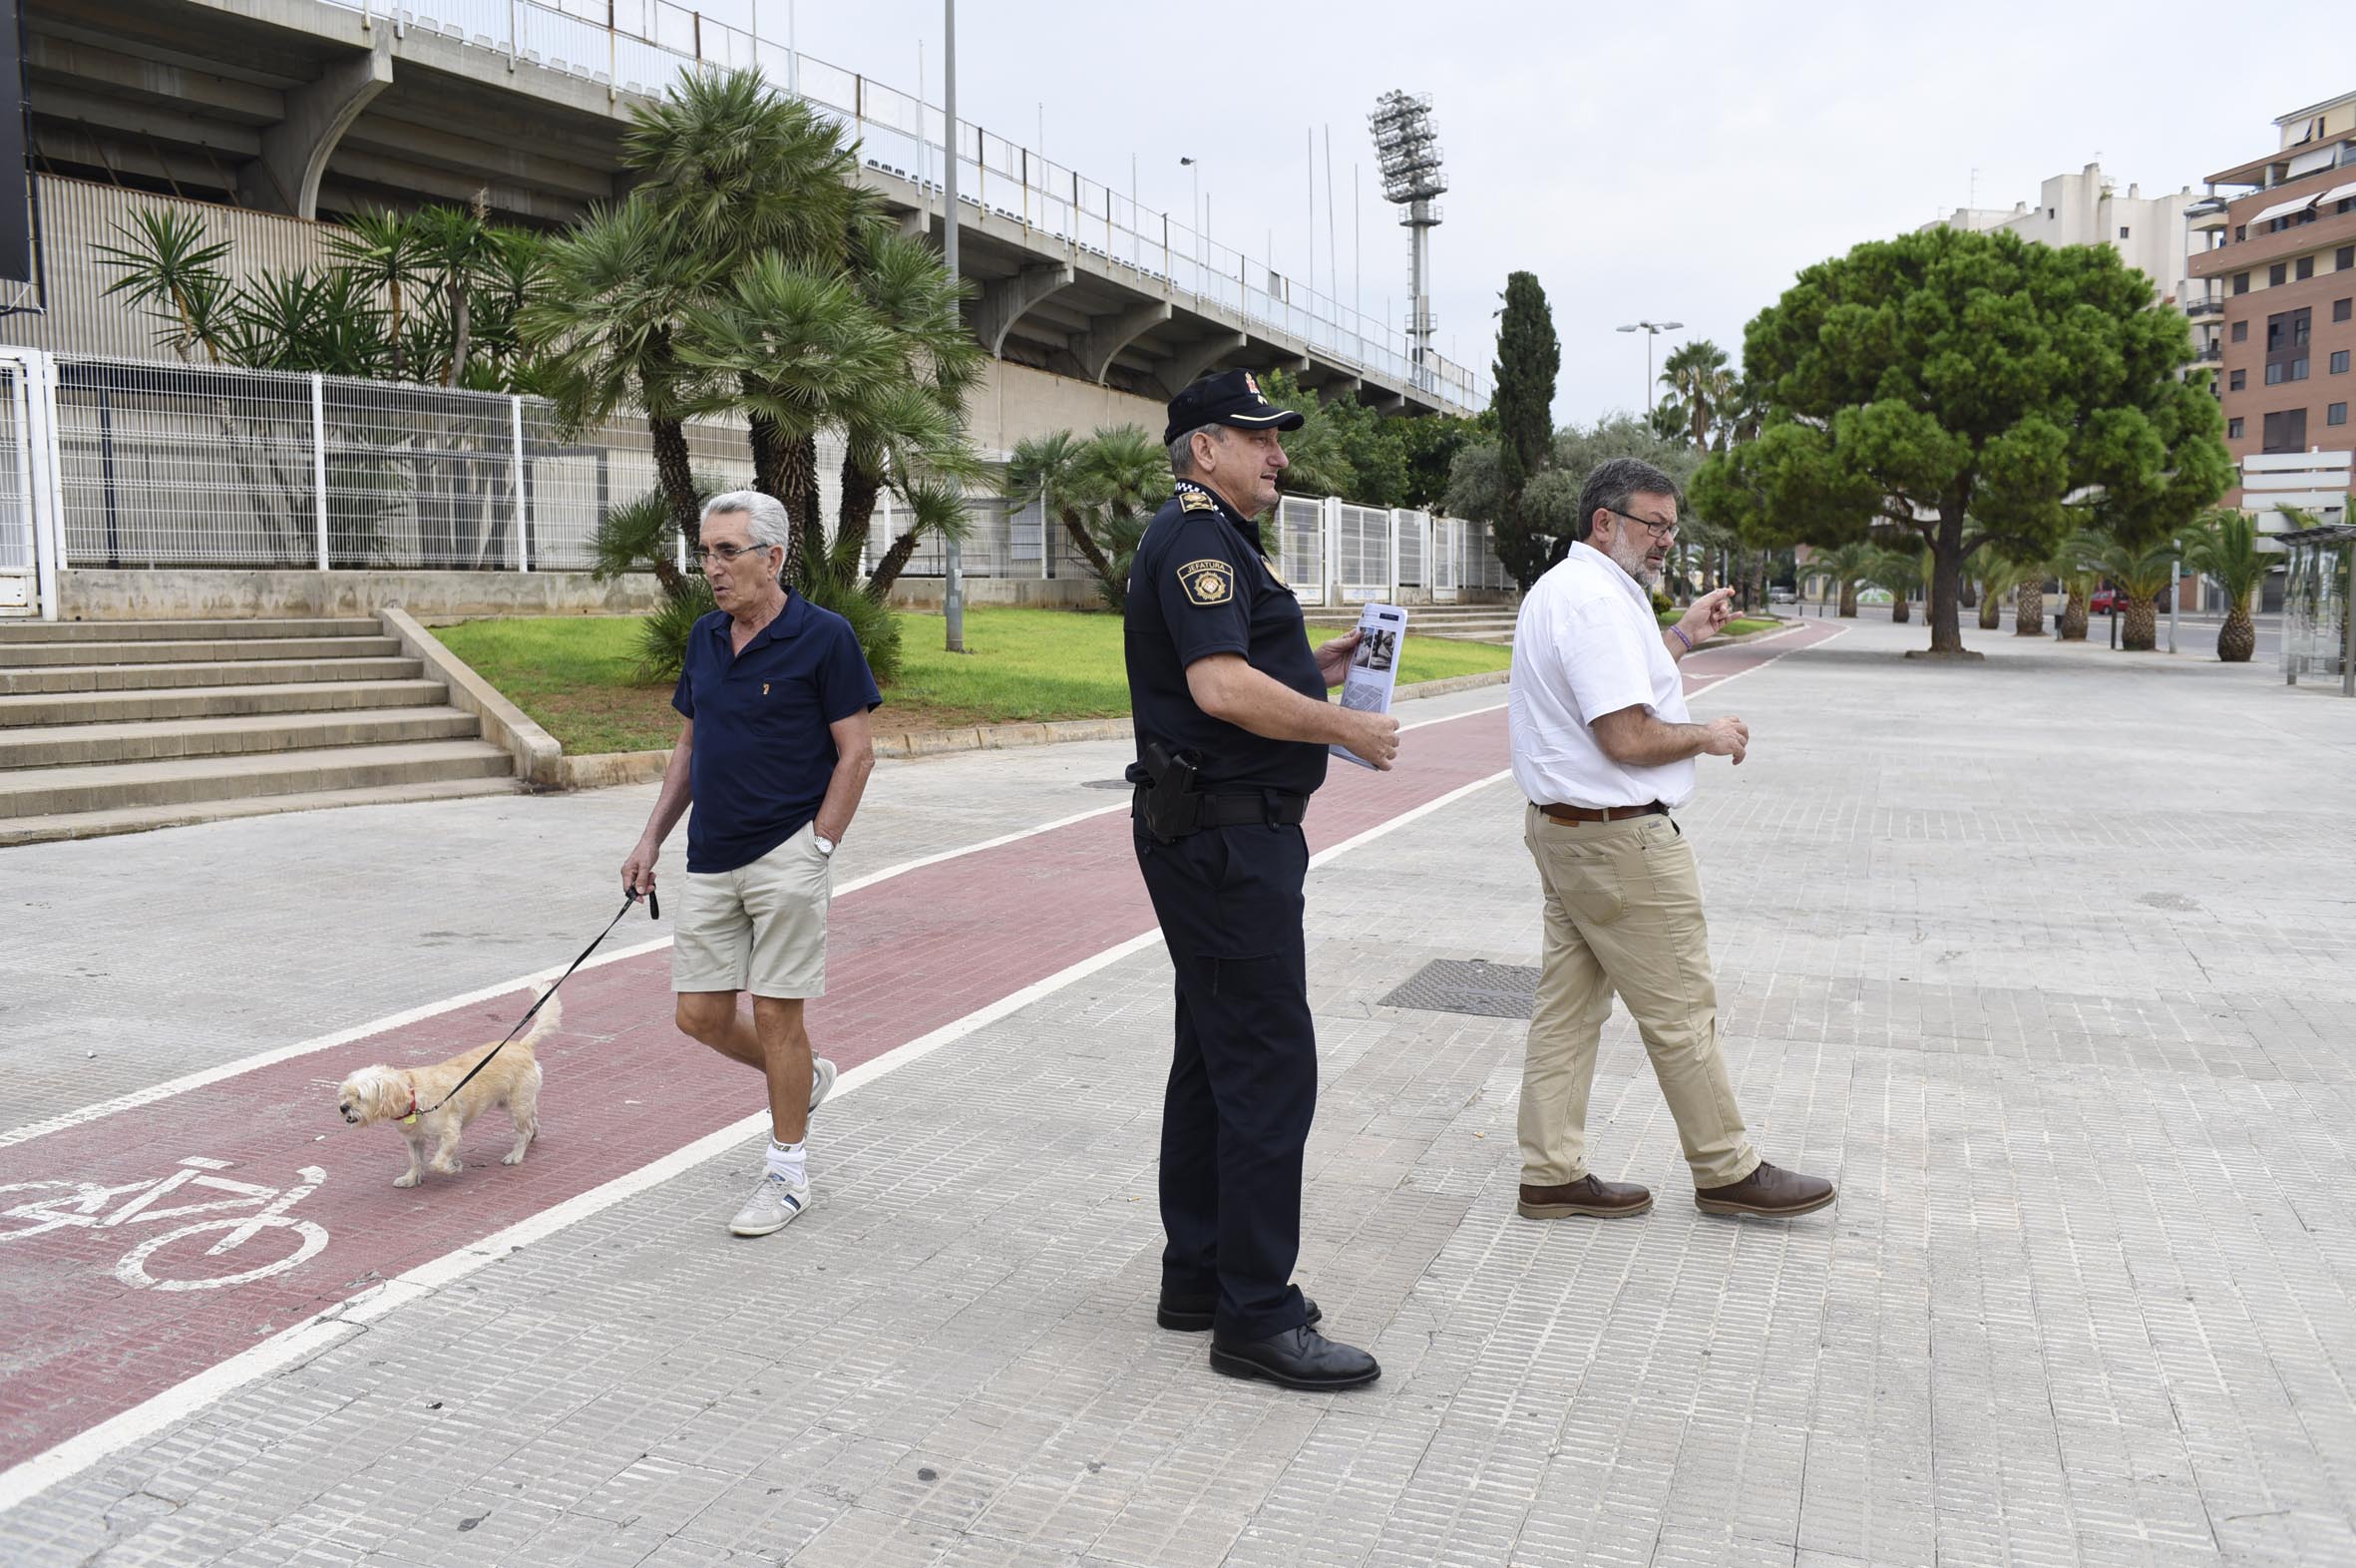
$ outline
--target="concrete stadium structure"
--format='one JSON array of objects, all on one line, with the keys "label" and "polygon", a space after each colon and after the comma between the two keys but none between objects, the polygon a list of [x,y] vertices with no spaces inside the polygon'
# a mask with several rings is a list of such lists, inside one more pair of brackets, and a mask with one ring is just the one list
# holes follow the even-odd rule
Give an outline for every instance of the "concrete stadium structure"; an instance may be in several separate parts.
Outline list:
[{"label": "concrete stadium structure", "polygon": [[[427,0],[432,11],[308,0],[29,0],[26,9],[35,170],[44,177],[48,314],[12,318],[0,335],[29,346],[79,353],[152,353],[153,327],[103,294],[110,278],[90,252],[131,209],[165,199],[203,202],[214,233],[281,267],[316,255],[309,220],[366,206],[483,199],[504,219],[556,224],[627,190],[620,150],[631,107],[693,64],[750,65],[842,119],[863,142],[863,174],[913,234],[943,232],[941,115],[919,101],[657,0],[593,4],[594,19],[523,0]],[[1351,397],[1392,413],[1470,412],[1486,400],[1479,378],[1435,358],[1415,362],[1397,327],[1374,322],[1104,188],[972,126],[960,126],[961,269],[978,286],[974,330],[1001,364],[977,418],[977,436],[998,447],[1040,430],[1111,420],[1157,424],[1159,402],[1202,370],[1219,365],[1288,369],[1327,399]]]}]

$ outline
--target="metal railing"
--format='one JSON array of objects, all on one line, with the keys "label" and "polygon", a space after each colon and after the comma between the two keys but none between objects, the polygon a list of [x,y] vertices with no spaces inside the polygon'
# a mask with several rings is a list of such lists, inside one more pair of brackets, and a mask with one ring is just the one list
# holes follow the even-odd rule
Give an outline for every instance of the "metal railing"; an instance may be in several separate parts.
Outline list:
[{"label": "metal railing", "polygon": [[[1252,324],[1278,330],[1335,358],[1471,413],[1487,406],[1486,377],[1429,352],[1418,363],[1403,319],[1398,326],[1368,315],[1174,219],[997,134],[960,119],[957,138],[961,205],[999,217],[1134,276],[1141,287],[1230,311]],[[840,119],[860,141],[867,166],[911,181],[938,202],[949,144],[941,108],[669,0],[428,0],[415,6],[384,6],[369,0],[327,0],[403,31],[416,28],[605,85],[614,92],[657,96],[681,69],[706,65],[757,70],[771,83]]]},{"label": "metal railing", "polygon": [[[622,415],[568,433],[544,399],[310,374],[209,367],[0,347],[0,613],[55,612],[54,575],[59,568],[525,572],[590,569],[598,530],[614,509],[658,489],[654,455],[644,420]],[[1455,542],[1455,581],[1468,588],[1507,584],[1477,525],[1326,499],[1287,497],[1275,522],[1280,568],[1307,601],[1367,598],[1422,586],[1436,541]],[[1043,504],[973,494],[962,570],[975,578],[1088,579],[1088,562]],[[749,486],[753,470],[741,423],[701,419],[685,426],[693,472],[714,486]],[[908,512],[887,490],[870,521],[861,570],[881,559],[908,527]],[[841,445],[822,437],[817,453],[822,517],[839,517]],[[943,575],[942,544],[930,537],[902,569],[910,579]]]}]

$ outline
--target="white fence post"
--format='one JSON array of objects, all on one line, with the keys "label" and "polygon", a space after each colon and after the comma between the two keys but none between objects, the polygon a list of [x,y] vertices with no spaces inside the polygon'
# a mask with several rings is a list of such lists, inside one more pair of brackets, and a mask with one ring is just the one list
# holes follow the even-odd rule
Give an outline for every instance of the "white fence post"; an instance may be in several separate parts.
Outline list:
[{"label": "white fence post", "polygon": [[517,570],[521,573],[531,572],[527,537],[528,511],[526,487],[526,464],[523,428],[523,398],[519,395],[511,395],[515,502],[516,557]]},{"label": "white fence post", "polygon": [[1400,575],[1399,564],[1399,510],[1385,509],[1387,541],[1386,602],[1396,604],[1399,599]]},{"label": "white fence post", "polygon": [[1321,572],[1323,583],[1322,602],[1329,606],[1342,603],[1340,565],[1341,522],[1340,509],[1342,504],[1339,498],[1327,497],[1320,502]]},{"label": "white fence post", "polygon": [[329,534],[329,510],[326,472],[323,385],[323,375],[314,372],[310,377],[311,386],[313,465],[316,541],[318,569],[323,573],[331,570]]}]

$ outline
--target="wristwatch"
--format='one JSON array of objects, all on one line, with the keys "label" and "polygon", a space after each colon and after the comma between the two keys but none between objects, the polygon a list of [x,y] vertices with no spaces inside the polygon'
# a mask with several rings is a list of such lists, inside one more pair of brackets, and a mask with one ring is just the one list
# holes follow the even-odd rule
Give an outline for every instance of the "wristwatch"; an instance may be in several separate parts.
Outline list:
[{"label": "wristwatch", "polygon": [[835,841],[813,829],[813,841],[822,857],[830,858],[835,853],[837,846]]}]

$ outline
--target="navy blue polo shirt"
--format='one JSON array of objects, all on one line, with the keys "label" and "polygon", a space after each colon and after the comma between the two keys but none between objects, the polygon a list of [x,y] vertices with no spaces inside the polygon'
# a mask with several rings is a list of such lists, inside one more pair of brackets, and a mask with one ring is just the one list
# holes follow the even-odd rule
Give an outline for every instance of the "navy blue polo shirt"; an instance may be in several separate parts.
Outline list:
[{"label": "navy blue polo shirt", "polygon": [[692,804],[687,839],[687,871],[700,874],[730,872],[761,858],[815,819],[839,758],[829,725],[880,705],[882,698],[849,621],[790,592],[784,609],[738,652],[732,650],[732,618],[718,609],[698,619],[690,631],[672,706],[693,723],[690,768]]},{"label": "navy blue polo shirt", "polygon": [[[1323,785],[1330,755],[1324,744],[1264,738],[1205,712],[1196,703],[1186,683],[1185,666],[1212,654],[1241,653],[1251,666],[1315,701],[1327,701],[1327,686],[1308,640],[1300,600],[1267,560],[1257,523],[1243,518],[1207,489],[1181,480],[1177,493],[1154,515],[1134,558],[1125,603],[1124,648],[1140,760],[1148,740],[1201,755],[1198,789],[1228,792],[1267,788],[1307,795]],[[1145,779],[1141,760],[1129,777]]]}]

